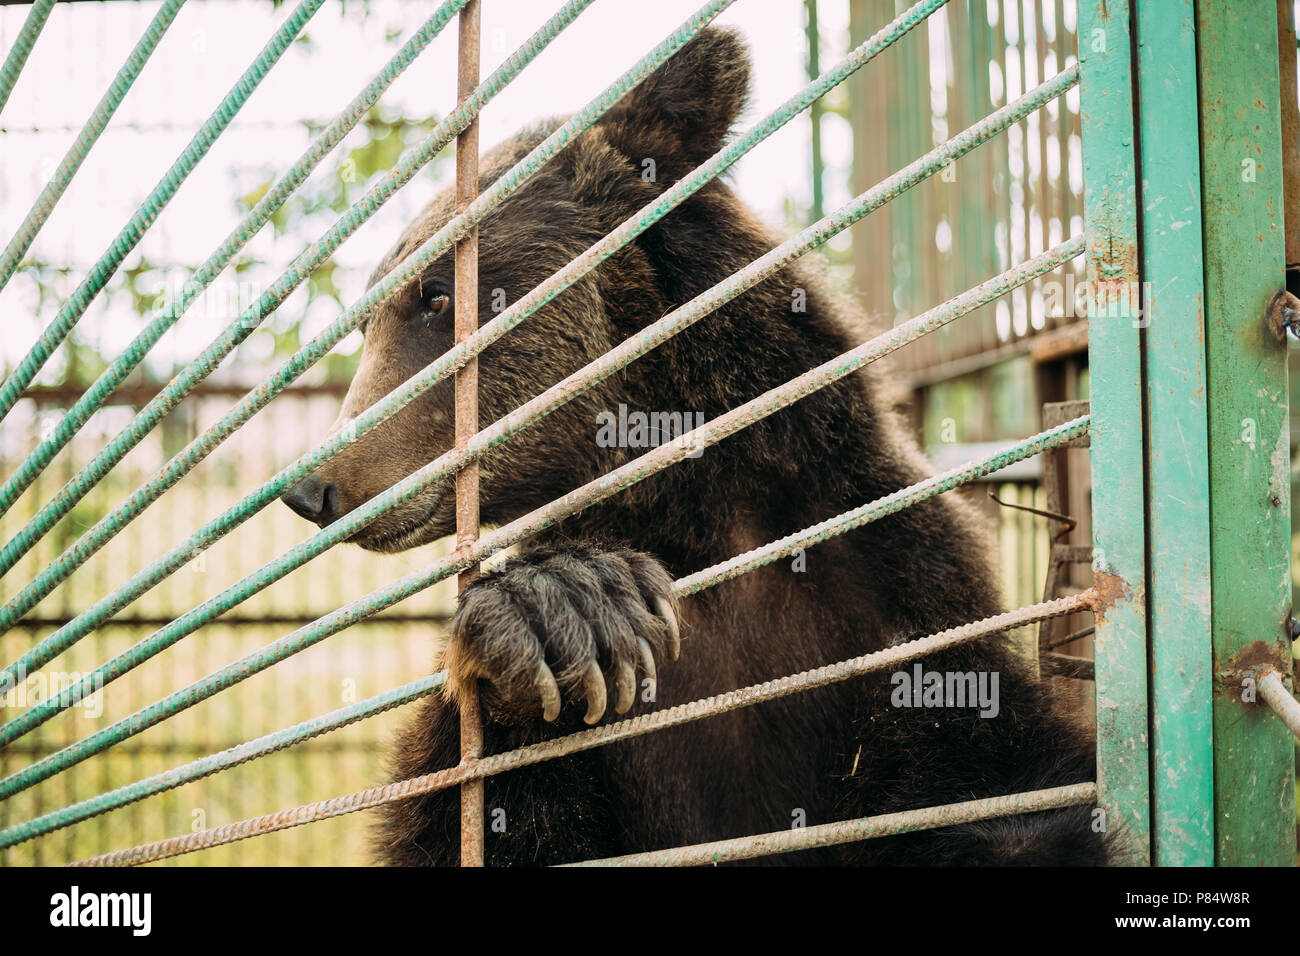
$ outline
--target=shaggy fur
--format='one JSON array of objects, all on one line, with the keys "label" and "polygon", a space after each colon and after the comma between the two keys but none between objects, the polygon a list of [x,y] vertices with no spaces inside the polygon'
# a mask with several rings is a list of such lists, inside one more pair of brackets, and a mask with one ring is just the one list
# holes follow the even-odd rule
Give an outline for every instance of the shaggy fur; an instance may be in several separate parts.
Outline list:
[{"label": "shaggy fur", "polygon": [[[587,713],[647,712],[838,661],[998,612],[996,588],[979,522],[952,495],[937,498],[815,547],[800,572],[785,560],[670,606],[670,581],[923,479],[928,468],[864,371],[823,390],[562,523],[463,595],[444,660],[456,688],[476,681],[486,706],[488,753],[582,729]],[[811,824],[1089,780],[1094,776],[1091,741],[1050,706],[1046,690],[996,638],[925,659],[928,670],[999,672],[1000,713],[987,720],[973,710],[892,708],[888,673],[859,679],[491,778],[485,782],[488,811],[504,810],[504,832],[487,832],[487,857],[492,865],[553,863],[786,829],[799,817]],[[597,445],[597,414],[618,409],[703,413],[708,420],[853,347],[847,324],[813,270],[801,265],[781,271],[482,459],[482,516],[486,523],[505,523],[619,466],[645,450]],[[747,94],[749,63],[736,34],[710,28],[482,223],[480,231],[480,321],[493,319],[494,289],[517,300],[720,147]],[[491,422],[772,248],[776,241],[724,184],[714,182],[481,356],[481,422]],[[1087,807],[893,837],[775,858],[776,863],[1095,864],[1106,858]],[[326,524],[452,446],[451,385],[444,382],[320,470],[311,489],[317,505],[295,507]],[[339,421],[354,416],[451,346],[452,256],[445,257],[369,319],[363,357]],[[379,854],[393,864],[455,864],[458,859],[458,793],[453,790],[390,805],[382,830]],[[377,551],[399,551],[454,531],[454,493],[448,480],[394,509],[354,536],[357,543]],[[458,763],[455,703],[439,695],[424,701],[397,744],[393,774],[404,779]],[[558,119],[519,134],[482,158],[484,189],[556,127]],[[433,202],[376,270],[377,278],[452,217],[450,192]],[[563,705],[556,722],[541,719],[551,675]],[[681,658],[673,661],[674,617],[680,617]],[[806,290],[806,312],[790,309],[795,289]],[[645,158],[655,159],[657,182],[642,179]],[[656,700],[644,700],[652,668]],[[593,662],[608,683],[592,685]]]}]

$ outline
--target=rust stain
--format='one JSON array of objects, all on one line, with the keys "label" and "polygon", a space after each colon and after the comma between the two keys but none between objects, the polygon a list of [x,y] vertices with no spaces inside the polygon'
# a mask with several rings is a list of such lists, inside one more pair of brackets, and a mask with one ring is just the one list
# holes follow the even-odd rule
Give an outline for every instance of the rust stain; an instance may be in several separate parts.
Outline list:
[{"label": "rust stain", "polygon": [[1277,670],[1284,674],[1291,672],[1291,663],[1289,650],[1275,642],[1257,640],[1248,645],[1230,659],[1227,668],[1220,674],[1224,683],[1235,690],[1245,678],[1258,678],[1268,671]]},{"label": "rust stain", "polygon": [[1099,621],[1105,620],[1106,614],[1122,600],[1130,596],[1131,590],[1121,576],[1106,571],[1094,571],[1093,595],[1091,602],[1093,612]]}]

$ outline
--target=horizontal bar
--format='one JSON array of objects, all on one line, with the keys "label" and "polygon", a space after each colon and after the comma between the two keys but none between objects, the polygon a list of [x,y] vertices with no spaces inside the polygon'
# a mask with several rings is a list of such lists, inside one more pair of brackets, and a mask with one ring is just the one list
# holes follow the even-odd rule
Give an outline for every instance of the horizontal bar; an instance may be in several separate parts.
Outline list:
[{"label": "horizontal bar", "polygon": [[55,0],[35,0],[24,23],[0,70],[0,111],[2,111],[23,68],[54,6]]},{"label": "horizontal bar", "polygon": [[[693,37],[734,0],[713,0],[502,176],[465,211],[432,236],[377,283],[324,332],[284,363],[277,372],[177,455],[144,486],[74,542],[59,559],[0,610],[0,630],[28,610],[138,514],[206,456],[354,328],[384,299],[418,276],[420,272],[517,190],[543,165]],[[106,601],[100,601],[92,610],[102,611]]]},{"label": "horizontal bar", "polygon": [[5,417],[44,364],[68,334],[129,253],[134,248],[193,169],[206,153],[305,25],[325,0],[302,0],[223,99],[114,240],[67,302],[63,305],[21,362],[9,375],[0,391],[0,420]]},{"label": "horizontal bar", "polygon": [[[174,326],[196,299],[218,277],[238,251],[243,248],[310,175],[317,165],[340,143],[398,77],[432,41],[468,0],[447,0],[425,22],[356,97],[335,118],[241,220],[212,255],[187,279],[179,296],[144,328],[63,416],[54,430],[36,447],[0,488],[0,512],[8,509],[54,457],[126,379],[168,329]],[[0,568],[2,574],[22,553],[15,547]],[[5,281],[4,260],[0,260],[0,289]],[[249,322],[245,335],[257,326]],[[15,539],[31,533],[25,528]],[[48,204],[51,209],[57,195]]]},{"label": "horizontal bar", "polygon": [[1300,705],[1284,682],[1282,674],[1275,669],[1271,669],[1258,680],[1258,689],[1259,695],[1274,713],[1299,740],[1300,738]]},{"label": "horizontal bar", "polygon": [[8,283],[37,235],[125,96],[132,86],[186,0],[165,0],[79,133],[0,257],[0,291]]},{"label": "horizontal bar", "polygon": [[897,666],[911,660],[1019,626],[1088,609],[1094,594],[1091,590],[1078,595],[1037,604],[974,622],[838,663],[553,739],[418,777],[290,809],[91,858],[76,865],[115,866],[138,865],[310,823],[457,786],[467,780],[478,779],[713,716]]},{"label": "horizontal bar", "polygon": [[236,746],[46,814],[0,832],[0,848],[9,847],[216,773],[389,710],[428,695],[446,682],[446,672],[440,672],[378,695]]},{"label": "horizontal bar", "polygon": [[[675,449],[665,445],[610,474],[619,478],[613,484],[601,479],[482,537],[475,544],[355,601],[225,667],[1,780],[0,799],[5,799],[171,717],[205,699],[244,680],[458,571],[480,562],[483,558],[531,535],[564,516],[556,506],[565,505],[572,514],[676,462],[681,456],[665,458],[658,453]],[[1023,458],[1069,441],[1087,429],[1086,416],[1029,438],[991,457],[1008,464],[1017,452]],[[91,676],[62,691],[58,702],[67,706],[80,694],[99,689]],[[897,494],[886,497],[875,518],[894,512]],[[942,480],[927,479],[930,498],[948,489]],[[0,730],[24,726],[38,704]],[[724,434],[696,438],[699,447],[717,442]],[[747,407],[742,407],[715,420],[721,423]],[[708,425],[687,434],[699,435]]]},{"label": "horizontal bar", "polygon": [[[921,158],[837,211],[768,252],[744,269],[663,318],[480,433],[464,452],[449,452],[193,610],[95,673],[95,680],[108,682],[344,539],[386,510],[520,431],[794,260],[985,140],[1044,100],[1067,89],[1071,79],[1068,71]],[[1082,239],[1069,240],[841,357],[850,363],[835,374],[842,375],[882,356],[1080,254]],[[77,622],[51,635],[3,673],[35,670],[175,569],[188,562],[201,543],[191,537],[79,617]],[[460,345],[360,415],[349,431],[360,435],[459,366],[450,360]],[[39,713],[30,712],[0,728],[0,745],[40,723],[75,700],[69,693],[68,702],[48,701]],[[248,497],[198,534],[231,528],[253,512]],[[507,330],[489,333],[494,321],[479,331],[480,350]],[[536,289],[496,321],[505,322],[531,298],[541,298]],[[320,446],[337,450],[354,438],[340,434]],[[427,384],[415,391],[416,380]]]},{"label": "horizontal bar", "polygon": [[1093,781],[1065,786],[817,825],[670,849],[564,864],[575,867],[705,866],[866,840],[1023,814],[1094,804],[1097,799],[1097,787]]},{"label": "horizontal bar", "polygon": [[[442,120],[418,146],[409,152],[315,243],[307,248],[255,303],[216,337],[203,352],[184,369],[37,514],[0,552],[0,574],[4,573],[172,410],[183,398],[217,368],[225,356],[374,213],[456,136],[476,114],[576,17],[593,0],[571,0],[487,79],[470,99]],[[204,432],[158,471],[151,482],[77,539],[58,560],[0,610],[0,632],[26,610],[17,610],[21,599],[27,611],[152,502],[341,340],[394,286],[384,279],[382,296],[373,288],[355,307],[282,364],[269,380],[252,390],[218,425]],[[420,268],[437,255],[420,249],[397,266],[397,270]]]},{"label": "horizontal bar", "polygon": [[[33,671],[190,561],[192,556],[273,501],[286,489],[453,372],[550,301],[734,163],[803,108],[873,58],[928,11],[947,0],[924,0],[772,113],[731,146],[719,152],[578,257],[477,332],[465,345],[458,345],[357,417],[345,433],[336,434],[276,474],[272,479],[200,529],[79,616],[77,622],[48,637],[11,668]],[[226,610],[330,548],[406,494],[407,485],[398,485],[320,533],[179,619],[162,646],[168,646],[213,616],[216,607]],[[918,162],[917,168],[897,182],[889,178],[838,223],[825,219],[773,251],[754,274],[754,282],[888,201],[891,196],[951,161],[931,154]],[[0,611],[0,627],[24,613],[69,574],[70,570],[44,573]],[[626,364],[675,333],[653,341],[653,331],[682,313],[680,309],[634,338],[644,349],[620,352]],[[499,435],[500,442],[541,418],[545,410]],[[564,396],[565,383],[544,394],[556,399]],[[431,481],[437,461],[417,474]],[[622,365],[613,365],[600,376],[591,378],[588,388]],[[568,395],[550,407],[558,407],[574,395]],[[692,322],[712,310],[697,311]],[[966,150],[983,141],[972,138]],[[737,293],[717,299],[720,305]],[[594,364],[583,370],[595,375]],[[425,485],[414,485],[411,494]]]}]

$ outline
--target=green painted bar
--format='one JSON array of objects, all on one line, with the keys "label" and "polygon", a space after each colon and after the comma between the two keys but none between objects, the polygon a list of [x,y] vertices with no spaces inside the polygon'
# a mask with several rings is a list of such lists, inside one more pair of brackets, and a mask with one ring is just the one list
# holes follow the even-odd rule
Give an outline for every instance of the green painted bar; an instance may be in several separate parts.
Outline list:
[{"label": "green painted bar", "polygon": [[1289,437],[1286,347],[1266,328],[1266,304],[1284,284],[1283,196],[1275,0],[1198,0],[1196,29],[1200,90],[1201,171],[1204,212],[1205,306],[1209,421],[1211,545],[1213,597],[1215,812],[1216,862],[1221,865],[1293,865],[1296,856],[1294,746],[1289,730],[1266,707],[1244,700],[1239,658],[1245,653],[1257,665],[1272,659],[1289,675],[1290,651],[1284,628],[1291,601]]},{"label": "green painted bar", "polygon": [[1143,353],[1146,363],[1148,494],[1148,620],[1151,660],[1151,762],[1153,862],[1158,865],[1208,866],[1213,864],[1212,659],[1207,427],[1202,269],[1202,221],[1199,154],[1191,145],[1199,141],[1193,0],[1136,0],[1137,18],[1142,227]]},{"label": "green painted bar", "polygon": [[55,0],[35,0],[28,14],[26,21],[0,69],[0,110],[2,110],[55,4]]},{"label": "green painted bar", "polygon": [[1101,593],[1096,622],[1096,685],[1098,786],[1109,829],[1119,827],[1135,862],[1150,863],[1148,703],[1145,594],[1145,543],[1140,335],[1131,317],[1102,315],[1097,292],[1105,284],[1121,283],[1136,289],[1138,259],[1130,23],[1129,0],[1083,0],[1078,11],[1087,262],[1092,431],[1091,446],[1092,481],[1099,494],[1094,514],[1094,579]]}]

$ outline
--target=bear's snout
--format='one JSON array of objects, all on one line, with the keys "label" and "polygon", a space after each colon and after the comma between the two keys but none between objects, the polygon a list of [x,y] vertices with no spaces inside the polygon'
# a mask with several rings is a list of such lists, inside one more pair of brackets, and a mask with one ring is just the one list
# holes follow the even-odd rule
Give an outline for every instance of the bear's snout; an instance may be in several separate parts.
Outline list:
[{"label": "bear's snout", "polygon": [[281,496],[281,500],[297,514],[324,527],[336,520],[339,516],[339,495],[337,487],[334,483],[327,483],[318,476],[313,474],[299,481]]}]

